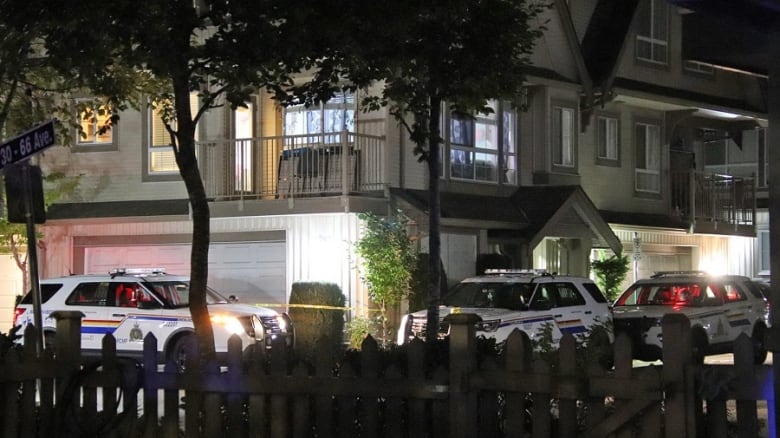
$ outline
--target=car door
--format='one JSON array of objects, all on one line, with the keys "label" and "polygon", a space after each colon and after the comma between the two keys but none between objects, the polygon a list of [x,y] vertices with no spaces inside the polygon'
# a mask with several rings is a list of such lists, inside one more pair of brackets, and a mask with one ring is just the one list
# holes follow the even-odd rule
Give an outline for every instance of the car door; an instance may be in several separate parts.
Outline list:
[{"label": "car door", "polygon": [[145,336],[151,332],[157,336],[159,342],[165,341],[161,336],[161,332],[166,332],[166,322],[160,318],[162,308],[146,289],[137,282],[124,280],[115,284],[115,304],[110,311],[110,318],[116,322],[116,328],[113,334],[116,340],[117,350],[124,351],[139,352],[143,351],[143,341]]},{"label": "car door", "polygon": [[756,319],[757,312],[761,312],[763,309],[756,308],[754,301],[749,299],[748,295],[749,291],[745,290],[742,285],[735,281],[728,281],[723,284],[724,292],[724,305],[726,309],[726,315],[730,329],[728,336],[728,341],[734,341],[742,332],[751,337],[753,324]]},{"label": "car door", "polygon": [[105,334],[112,333],[116,325],[108,316],[108,304],[113,304],[113,296],[109,297],[110,282],[104,281],[86,281],[78,284],[66,300],[67,309],[83,312],[81,327],[81,345],[84,350],[100,350],[102,346],[102,340]]},{"label": "car door", "polygon": [[587,308],[586,301],[574,283],[566,282],[558,282],[556,283],[551,283],[555,306],[553,315],[561,333],[582,334],[592,325],[594,316],[592,310]]}]

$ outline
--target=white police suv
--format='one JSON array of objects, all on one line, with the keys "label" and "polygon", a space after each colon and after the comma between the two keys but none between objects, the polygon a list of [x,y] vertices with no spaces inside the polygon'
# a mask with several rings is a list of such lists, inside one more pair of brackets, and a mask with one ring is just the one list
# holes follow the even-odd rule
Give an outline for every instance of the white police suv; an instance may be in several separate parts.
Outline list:
[{"label": "white police suv", "polygon": [[[118,353],[123,356],[141,357],[143,349],[143,340],[148,333],[152,333],[158,341],[158,359],[181,363],[194,336],[194,329],[189,309],[189,278],[166,274],[164,269],[116,269],[105,275],[78,275],[42,280],[40,284],[42,306],[42,318],[45,343],[50,345],[55,335],[56,321],[51,315],[56,311],[79,311],[83,314],[81,332],[81,344],[84,355],[100,354],[103,337],[108,333],[114,336]],[[213,328],[217,354],[226,353],[228,340],[234,334],[240,337],[244,352],[258,347],[270,347],[274,340],[280,338],[290,345],[294,342],[294,332],[290,318],[285,314],[268,308],[239,304],[209,288],[207,292],[207,304]],[[32,297],[29,293],[23,297],[15,309],[14,326],[20,326],[19,333],[23,333],[24,327],[34,322]]]},{"label": "white police suv", "polygon": [[[495,339],[499,342],[504,341],[515,328],[523,331],[533,340],[546,325],[552,327],[552,342],[556,345],[564,333],[583,334],[598,324],[603,325],[612,340],[611,315],[607,300],[594,282],[588,278],[571,276],[560,276],[540,270],[487,270],[484,275],[464,279],[451,290],[442,300],[443,304],[439,310],[441,320],[451,313],[474,313],[483,319],[477,323],[477,335]],[[416,338],[425,339],[427,328],[427,310],[423,310],[402,316],[397,341],[399,345]],[[448,335],[449,326],[442,321],[438,328],[440,338]]]},{"label": "white police suv", "polygon": [[744,333],[753,340],[755,363],[763,363],[768,355],[765,340],[766,331],[769,326],[769,306],[762,290],[764,286],[746,276],[730,275],[716,276],[700,271],[670,271],[657,273],[646,279],[640,279],[619,296],[612,307],[615,333],[627,333],[632,341],[634,358],[650,361],[662,359],[663,337],[661,323],[662,317],[669,313],[684,314],[690,321],[693,353],[694,360],[701,362],[706,355],[733,352],[733,344],[739,335]]}]

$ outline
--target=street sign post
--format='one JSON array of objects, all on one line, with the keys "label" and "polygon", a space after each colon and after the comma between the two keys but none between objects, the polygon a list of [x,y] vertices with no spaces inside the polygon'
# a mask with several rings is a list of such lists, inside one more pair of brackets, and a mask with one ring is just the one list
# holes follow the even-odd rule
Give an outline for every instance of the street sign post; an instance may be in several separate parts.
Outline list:
[{"label": "street sign post", "polygon": [[25,159],[55,144],[54,125],[54,120],[50,120],[31,129],[9,140],[0,145],[0,168]]},{"label": "street sign post", "polygon": [[[54,120],[50,120],[31,129],[5,142],[0,145],[0,171],[20,161],[25,212],[28,246],[29,275],[31,282],[31,290],[33,301],[34,323],[38,331],[35,343],[36,353],[39,357],[44,350],[42,323],[41,304],[41,295],[38,272],[38,262],[34,212],[32,196],[32,185],[30,177],[31,170],[29,164],[25,160],[34,154],[42,151],[55,144]],[[6,170],[6,176],[17,172]]]}]

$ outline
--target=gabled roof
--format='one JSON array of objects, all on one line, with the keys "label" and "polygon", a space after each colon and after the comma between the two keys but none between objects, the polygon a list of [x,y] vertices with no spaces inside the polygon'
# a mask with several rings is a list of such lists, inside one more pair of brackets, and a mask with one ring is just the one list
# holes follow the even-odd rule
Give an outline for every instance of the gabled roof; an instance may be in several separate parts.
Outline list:
[{"label": "gabled roof", "polygon": [[[622,245],[580,186],[531,186],[520,187],[509,197],[444,192],[440,192],[441,216],[441,225],[446,226],[457,226],[507,232],[514,236],[523,238],[529,242],[529,247],[533,248],[546,237],[565,237],[590,238],[593,247],[608,247],[619,253],[622,249]],[[424,216],[428,214],[428,190],[396,189],[390,190],[396,204],[419,222],[427,222]]]},{"label": "gabled roof", "polygon": [[630,28],[633,21],[639,0],[598,0],[592,15],[582,42],[582,52],[588,70],[595,87],[610,82],[616,68]]}]

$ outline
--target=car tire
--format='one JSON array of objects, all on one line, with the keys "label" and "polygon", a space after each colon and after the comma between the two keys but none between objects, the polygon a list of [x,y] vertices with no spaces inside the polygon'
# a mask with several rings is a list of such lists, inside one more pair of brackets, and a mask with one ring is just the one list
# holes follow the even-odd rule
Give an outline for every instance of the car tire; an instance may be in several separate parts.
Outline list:
[{"label": "car tire", "polygon": [[187,333],[178,336],[167,350],[166,359],[168,363],[174,363],[180,370],[184,370],[186,367],[186,363],[192,358],[195,353],[197,340],[194,333]]},{"label": "car tire", "polygon": [[762,324],[757,324],[754,329],[751,337],[753,348],[754,363],[758,365],[764,363],[767,357],[768,353],[767,349],[765,335],[766,337],[766,327]]},{"label": "car tire", "polygon": [[703,364],[704,360],[708,352],[709,344],[706,333],[700,328],[692,330],[691,335],[691,347],[692,351],[691,356],[694,363],[699,365]]}]

